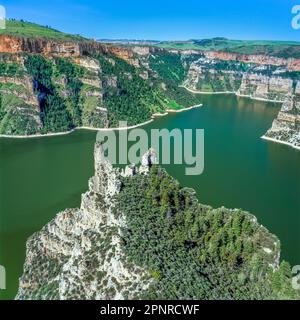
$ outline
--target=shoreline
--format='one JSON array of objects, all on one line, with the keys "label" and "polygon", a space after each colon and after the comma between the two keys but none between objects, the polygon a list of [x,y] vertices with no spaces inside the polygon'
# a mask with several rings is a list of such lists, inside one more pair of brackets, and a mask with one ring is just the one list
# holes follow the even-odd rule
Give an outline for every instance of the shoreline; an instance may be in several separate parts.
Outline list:
[{"label": "shoreline", "polygon": [[260,138],[267,141],[269,141],[281,144],[286,145],[296,150],[299,150],[300,152],[300,146],[296,146],[293,144],[289,142],[284,141],[276,139],[277,138],[274,138],[268,137],[264,135]]},{"label": "shoreline", "polygon": [[267,99],[263,98],[255,97],[248,95],[239,94],[238,92],[229,91],[209,92],[198,91],[191,89],[188,88],[184,86],[179,86],[181,87],[192,93],[196,94],[209,95],[220,95],[224,94],[225,95],[232,94],[238,97],[248,98],[252,100],[269,102],[282,104],[284,101],[275,100]]},{"label": "shoreline", "polygon": [[262,98],[256,97],[257,98],[247,95],[243,95],[236,92],[235,95],[238,97],[248,98],[252,100],[261,101],[274,103],[278,103],[283,104],[284,101],[274,100]]},{"label": "shoreline", "polygon": [[176,110],[174,109],[168,109],[166,110],[167,114],[170,113],[179,113],[187,111],[195,108],[199,108],[203,106],[203,104],[196,104],[198,105],[194,105],[186,108]]},{"label": "shoreline", "polygon": [[219,91],[211,92],[199,91],[188,88],[185,86],[178,86],[185,89],[190,92],[196,94],[209,95],[213,95],[230,94],[236,94],[236,92],[226,91]]},{"label": "shoreline", "polygon": [[77,127],[71,130],[63,132],[49,133],[45,134],[23,135],[10,135],[0,134],[0,138],[24,139],[38,138],[49,137],[67,135],[76,131],[77,130],[103,131],[117,131],[128,130],[140,127],[148,124],[154,121],[156,117],[160,117],[168,115],[170,113],[178,113],[200,107],[202,106],[202,104],[199,104],[185,108],[177,110],[169,109],[167,109],[165,113],[156,113],[152,114],[151,119],[146,121],[145,122],[130,126],[126,127],[108,128],[98,128],[82,126],[81,127]]}]

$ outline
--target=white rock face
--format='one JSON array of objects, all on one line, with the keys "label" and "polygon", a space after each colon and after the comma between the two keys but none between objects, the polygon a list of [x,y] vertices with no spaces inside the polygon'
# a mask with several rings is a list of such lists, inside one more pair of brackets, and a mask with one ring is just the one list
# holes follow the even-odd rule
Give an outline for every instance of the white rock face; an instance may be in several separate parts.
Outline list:
[{"label": "white rock face", "polygon": [[[202,92],[234,92],[238,95],[247,96],[254,99],[259,99],[282,102],[284,101],[287,95],[293,94],[294,88],[294,81],[291,79],[278,76],[279,72],[281,71],[280,66],[272,73],[268,74],[262,72],[268,69],[269,66],[260,63],[248,65],[251,71],[244,71],[240,68],[239,64],[242,60],[231,59],[228,57],[232,64],[236,64],[237,70],[231,69],[219,69],[218,63],[221,63],[217,56],[211,55],[207,53],[206,57],[202,57],[191,64],[186,78],[182,85],[190,90]],[[299,91],[300,85],[298,84],[295,89]],[[226,54],[222,59],[226,60]]]},{"label": "white rock face", "polygon": [[154,149],[152,148],[150,148],[148,152],[147,152],[143,155],[142,160],[141,162],[142,166],[148,167],[155,164],[158,164],[157,155]]},{"label": "white rock face", "polygon": [[299,97],[295,95],[289,95],[284,102],[280,112],[278,114],[277,118],[273,122],[272,126],[265,135],[266,138],[274,139],[279,142],[286,143],[294,147],[299,148],[300,146],[300,118],[299,107],[300,103],[299,101]]},{"label": "white rock face", "polygon": [[98,60],[96,59],[91,58],[87,57],[81,57],[76,59],[79,59],[79,64],[84,67],[92,71],[98,72],[99,70],[100,72],[100,64]]},{"label": "white rock face", "polygon": [[[23,275],[20,280],[19,290],[16,299],[123,299],[127,298],[131,299],[148,288],[151,283],[150,277],[146,271],[128,261],[122,250],[121,228],[126,222],[121,212],[117,217],[113,214],[114,206],[114,197],[120,190],[121,186],[119,170],[113,168],[109,162],[104,159],[102,146],[97,143],[95,149],[95,175],[89,180],[89,191],[82,195],[81,209],[68,209],[58,214],[55,219],[48,224],[40,231],[32,236],[27,243],[27,252]],[[44,290],[48,285],[51,290]]]},{"label": "white rock face", "polygon": [[282,101],[289,95],[293,93],[293,82],[291,79],[287,79],[279,77],[273,77],[265,76],[257,74],[244,74],[241,85],[240,89],[238,90],[238,94],[250,96],[251,98],[260,99]]},{"label": "white rock face", "polygon": [[148,47],[134,46],[132,49],[133,52],[141,56],[146,56],[150,54],[150,48]]}]

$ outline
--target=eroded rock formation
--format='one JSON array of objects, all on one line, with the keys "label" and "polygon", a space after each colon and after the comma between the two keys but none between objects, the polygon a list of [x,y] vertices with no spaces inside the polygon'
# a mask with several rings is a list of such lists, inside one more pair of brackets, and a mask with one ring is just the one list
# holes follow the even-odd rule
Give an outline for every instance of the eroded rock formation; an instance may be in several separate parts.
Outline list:
[{"label": "eroded rock formation", "polygon": [[300,100],[298,95],[291,95],[287,96],[277,117],[273,122],[272,126],[267,132],[264,137],[268,139],[273,139],[278,142],[285,143],[294,147],[300,148]]},{"label": "eroded rock formation", "polygon": [[89,180],[89,190],[82,197],[80,209],[68,209],[60,213],[40,231],[33,235],[27,242],[27,248],[26,261],[24,267],[24,273],[20,280],[20,285],[16,299],[132,299],[147,289],[152,282],[148,272],[130,262],[124,253],[121,246],[121,228],[127,223],[123,215],[116,217],[113,212],[115,206],[114,197],[122,188],[120,177],[125,174],[114,168],[104,157],[101,144],[97,143],[95,147],[95,175]]}]

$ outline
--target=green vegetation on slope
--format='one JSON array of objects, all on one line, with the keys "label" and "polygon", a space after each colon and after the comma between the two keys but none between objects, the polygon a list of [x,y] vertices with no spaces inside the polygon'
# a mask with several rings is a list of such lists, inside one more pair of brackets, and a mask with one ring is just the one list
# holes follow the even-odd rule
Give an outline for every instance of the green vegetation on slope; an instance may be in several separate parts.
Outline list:
[{"label": "green vegetation on slope", "polygon": [[40,105],[41,118],[43,125],[42,132],[53,132],[68,131],[74,127],[70,113],[67,109],[64,100],[59,95],[52,81],[53,71],[53,67],[52,62],[39,55],[28,55],[25,64],[26,68],[33,79],[35,90],[39,97]]},{"label": "green vegetation on slope", "polygon": [[3,77],[3,82],[0,83],[0,134],[16,135],[17,134],[34,134],[38,132],[40,128],[39,121],[39,114],[36,106],[31,105],[32,101],[30,101],[31,94],[30,89],[27,89],[25,77],[26,72],[23,66],[12,59],[10,55],[4,54],[0,54],[0,77]]},{"label": "green vegetation on slope", "polygon": [[160,168],[153,165],[150,176],[137,176],[123,179],[123,189],[117,197],[118,207],[116,214],[120,212],[126,215],[127,226],[123,229],[124,249],[130,261],[150,271],[154,281],[149,292],[141,297],[153,299],[292,299],[297,297],[291,286],[291,270],[287,263],[283,262],[278,270],[274,271],[272,265],[276,260],[280,250],[278,240],[255,221],[253,216],[240,210],[215,209],[199,204],[193,190],[180,187],[176,181]]},{"label": "green vegetation on slope", "polygon": [[182,83],[186,75],[186,71],[183,65],[181,59],[181,55],[169,53],[165,51],[155,55],[150,56],[150,65],[151,69],[159,74],[164,80],[170,84],[177,85],[177,86]]},{"label": "green vegetation on slope", "polygon": [[[17,135],[24,134],[29,135],[38,133],[39,129],[39,124],[36,120],[36,118],[39,118],[39,114],[36,108],[26,103],[21,99],[13,92],[9,93],[6,91],[16,87],[14,84],[0,84],[0,134]],[[18,90],[24,90],[24,88],[17,87],[17,91]]]},{"label": "green vegetation on slope", "polygon": [[16,63],[12,63],[0,62],[0,75],[2,76],[13,77],[20,76],[24,73],[22,69],[21,71],[20,65]]},{"label": "green vegetation on slope", "polygon": [[79,35],[73,35],[61,32],[50,27],[44,26],[34,23],[22,21],[15,20],[6,20],[6,29],[0,29],[0,35],[5,34],[20,37],[40,37],[55,40],[71,40],[76,41],[87,40]]},{"label": "green vegetation on slope", "polygon": [[180,55],[163,51],[154,55],[150,56],[149,64],[151,69],[156,73],[158,77],[154,77],[151,79],[156,87],[160,88],[160,90],[164,90],[164,94],[170,99],[169,106],[170,109],[179,109],[183,107],[188,107],[199,103],[199,97],[195,96],[179,86],[183,81],[187,74],[189,66],[191,61],[193,61],[194,56],[181,57]]},{"label": "green vegetation on slope", "polygon": [[139,76],[138,70],[124,61],[113,56],[98,56],[102,71],[101,77],[104,81],[104,105],[108,108],[109,122],[109,126],[118,126],[118,121],[127,121],[129,125],[141,123],[150,119],[153,112],[159,112],[165,110],[167,107],[169,102],[159,89],[150,86],[150,84]]},{"label": "green vegetation on slope", "polygon": [[59,76],[63,75],[65,77],[66,85],[67,92],[71,107],[71,113],[74,125],[77,126],[82,126],[82,101],[80,95],[81,90],[83,85],[79,78],[83,76],[84,70],[78,66],[65,59],[57,58],[55,62],[56,62],[56,66],[57,70]]}]

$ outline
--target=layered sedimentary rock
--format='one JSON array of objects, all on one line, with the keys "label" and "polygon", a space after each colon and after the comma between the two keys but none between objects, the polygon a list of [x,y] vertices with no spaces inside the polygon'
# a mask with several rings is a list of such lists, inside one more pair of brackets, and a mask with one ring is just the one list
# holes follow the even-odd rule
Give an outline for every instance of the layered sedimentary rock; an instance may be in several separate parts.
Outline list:
[{"label": "layered sedimentary rock", "polygon": [[0,63],[8,68],[6,69],[17,67],[14,73],[4,72],[0,77],[0,133],[11,135],[17,132],[24,134],[33,134],[41,130],[42,124],[40,117],[38,98],[34,91],[32,79],[25,71],[23,58],[20,56],[16,56],[4,61],[3,63],[0,57]]},{"label": "layered sedimentary rock", "polygon": [[[191,64],[186,79],[183,84],[188,89],[197,92],[206,92],[210,93],[219,92],[232,92],[240,96],[245,96],[254,99],[281,102],[283,103],[282,108],[277,117],[274,121],[271,129],[266,133],[265,137],[274,139],[274,141],[287,143],[298,148],[300,144],[300,114],[299,109],[300,101],[300,81],[292,78],[281,76],[282,71],[282,67],[270,67],[270,65],[247,65],[247,69],[239,62],[232,62],[224,64],[218,60],[209,60],[206,58],[201,58]],[[235,58],[229,52],[229,56],[222,56],[223,59]],[[265,63],[266,59],[260,59],[260,63]],[[276,60],[272,63],[281,63],[281,60]],[[220,58],[219,53],[216,57]],[[267,60],[268,64],[271,61]]]},{"label": "layered sedimentary rock", "polygon": [[119,58],[124,60],[130,64],[137,67],[139,66],[139,61],[134,56],[134,51],[130,49],[118,47],[108,47],[107,50]]},{"label": "layered sedimentary rock", "polygon": [[276,57],[266,55],[256,54],[249,55],[218,51],[203,51],[203,53],[207,58],[212,59],[217,59],[227,61],[241,61],[247,63],[251,63],[261,65],[286,66],[289,71],[300,71],[300,59],[296,59],[292,58],[287,59]]},{"label": "layered sedimentary rock", "polygon": [[294,147],[300,148],[300,99],[299,95],[291,95],[286,98],[283,104],[281,110],[276,118],[273,122],[272,126],[267,132],[264,137],[273,139],[279,142],[286,143]]},{"label": "layered sedimentary rock", "polygon": [[286,96],[293,94],[294,86],[293,88],[294,83],[292,79],[270,76],[255,74],[244,74],[242,80],[241,85],[237,93],[239,95],[243,95],[248,96],[254,99],[274,100],[279,102],[284,101]]},{"label": "layered sedimentary rock", "polygon": [[[0,75],[0,93],[3,101],[0,113],[0,133],[11,135],[41,133],[43,126],[43,111],[39,101],[41,94],[37,94],[35,81],[24,65],[24,60],[28,53],[38,54],[55,65],[55,59],[60,58],[77,65],[83,70],[83,74],[77,79],[67,79],[66,75],[55,75],[51,80],[56,87],[60,97],[67,100],[66,107],[71,114],[77,113],[77,119],[72,126],[97,127],[107,127],[116,122],[114,116],[110,116],[105,103],[105,98],[115,95],[113,105],[122,94],[126,94],[130,86],[135,72],[144,81],[144,85],[158,91],[161,96],[160,101],[166,104],[162,106],[155,101],[148,107],[150,113],[161,112],[173,105],[179,106],[190,99],[177,102],[177,86],[183,86],[193,92],[213,93],[218,92],[232,92],[241,96],[272,101],[282,102],[292,95],[300,94],[300,80],[289,72],[300,70],[300,64],[298,59],[286,59],[262,55],[242,55],[228,52],[187,50],[168,50],[147,46],[112,46],[92,41],[56,41],[51,39],[14,37],[7,35],[0,35],[0,51],[2,55],[0,61],[4,64],[17,66],[18,71],[10,75],[2,71]],[[113,70],[117,61],[121,59],[134,68],[130,69],[124,64],[115,69],[124,68],[124,72],[103,74],[99,61],[98,56],[106,57],[102,61],[108,61],[111,65]],[[73,110],[70,101],[75,92],[79,97],[74,100],[79,110]],[[81,83],[72,91],[71,81]],[[111,108],[117,113],[122,112],[120,107],[116,108],[110,103]]]},{"label": "layered sedimentary rock", "polygon": [[[98,60],[94,58],[86,56],[71,57],[59,56],[42,56],[39,63],[43,63],[41,70],[48,68],[50,76],[47,82],[48,89],[41,83],[45,77],[38,79],[39,75],[32,73],[28,68],[28,57],[33,61],[33,56],[27,56],[22,53],[20,54],[2,53],[0,57],[0,63],[1,69],[0,74],[0,134],[9,135],[31,135],[40,133],[44,129],[45,112],[44,112],[47,95],[51,95],[63,100],[58,104],[63,105],[72,116],[77,107],[77,120],[74,118],[76,126],[99,127],[107,127],[108,123],[107,115],[107,111],[103,104],[103,88],[101,76],[101,68]],[[58,69],[58,63],[65,64],[68,68],[62,67]],[[73,73],[76,68],[80,70],[78,75]],[[53,130],[58,131],[67,131],[65,130],[55,129],[53,125]],[[52,112],[50,109],[47,113]]]},{"label": "layered sedimentary rock", "polygon": [[104,46],[94,41],[67,41],[55,40],[40,38],[17,37],[6,35],[0,35],[0,52],[5,53],[19,53],[23,52],[39,54],[50,55],[58,55],[62,57],[74,57],[82,55],[93,54],[98,54],[103,52],[106,50]]},{"label": "layered sedimentary rock", "polygon": [[299,88],[299,81],[293,79],[287,76],[281,76],[281,74],[288,70],[281,67],[276,67],[269,65],[249,64],[245,64],[241,61],[219,60],[211,60],[207,58],[201,58],[192,63],[188,71],[186,79],[183,84],[188,89],[195,91],[212,93],[217,92],[232,92],[242,96],[247,96],[256,99],[261,99],[273,101],[283,102],[286,97],[294,93],[295,88]]},{"label": "layered sedimentary rock", "polygon": [[177,54],[186,55],[200,55],[210,60],[230,61],[234,62],[238,61],[251,64],[264,65],[270,65],[280,67],[286,67],[288,71],[300,71],[300,59],[292,58],[282,58],[274,56],[259,54],[240,54],[231,52],[219,51],[214,51],[192,50],[177,50],[171,49],[167,51]]},{"label": "layered sedimentary rock", "polygon": [[11,36],[4,35],[0,35],[0,52],[9,53],[17,53],[22,51],[22,40],[18,38]]}]

